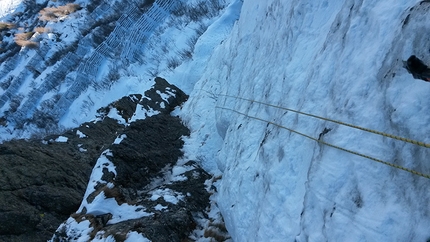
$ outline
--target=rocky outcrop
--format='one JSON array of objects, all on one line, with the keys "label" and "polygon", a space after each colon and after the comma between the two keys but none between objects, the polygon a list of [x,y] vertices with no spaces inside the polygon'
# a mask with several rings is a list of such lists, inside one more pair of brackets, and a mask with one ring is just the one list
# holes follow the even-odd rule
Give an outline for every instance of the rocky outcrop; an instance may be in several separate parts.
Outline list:
[{"label": "rocky outcrop", "polygon": [[[99,110],[97,121],[83,124],[78,128],[65,132],[61,136],[52,135],[40,140],[15,140],[0,145],[0,220],[0,241],[45,241],[50,238],[54,241],[69,241],[73,238],[84,237],[88,240],[111,236],[117,241],[124,241],[130,232],[135,232],[153,241],[181,241],[187,238],[196,227],[195,215],[203,216],[209,204],[209,193],[204,183],[211,177],[193,161],[181,160],[182,137],[189,135],[189,130],[183,125],[178,117],[171,116],[170,112],[187,99],[187,95],[161,78],[156,78],[154,87],[142,94],[138,94],[127,96]],[[89,223],[85,231],[78,231],[73,225]],[[123,212],[130,207],[128,215]]]},{"label": "rocky outcrop", "polygon": [[[68,132],[60,136],[53,136],[47,137],[43,140],[19,140],[6,142],[0,146],[0,199],[0,241],[43,241],[50,238],[60,223],[78,209],[87,185],[88,179],[95,161],[101,152],[101,148],[110,144],[115,138],[115,132],[122,127],[114,120],[108,118],[97,124],[90,123],[84,124],[79,128]],[[87,138],[79,138],[79,133],[85,133]]]}]

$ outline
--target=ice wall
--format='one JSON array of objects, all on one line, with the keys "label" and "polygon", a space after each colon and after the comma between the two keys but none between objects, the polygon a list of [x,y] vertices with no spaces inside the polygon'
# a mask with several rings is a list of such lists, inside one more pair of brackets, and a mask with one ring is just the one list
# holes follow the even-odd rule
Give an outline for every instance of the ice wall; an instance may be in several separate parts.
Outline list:
[{"label": "ice wall", "polygon": [[184,118],[193,130],[191,138],[201,143],[196,155],[208,167],[216,165],[222,172],[222,181],[218,189],[218,202],[230,233],[235,241],[427,241],[430,237],[429,179],[406,172],[317,142],[293,131],[318,139],[325,128],[331,130],[320,138],[325,142],[430,175],[430,149],[262,104],[260,102],[296,110],[424,142],[430,144],[430,102],[428,98],[430,84],[413,78],[403,67],[402,61],[414,54],[430,64],[428,33],[429,3],[414,1],[369,1],[355,0],[339,1],[271,0],[258,2],[244,0],[241,16],[230,35],[213,54],[203,76],[197,84],[184,109]]}]

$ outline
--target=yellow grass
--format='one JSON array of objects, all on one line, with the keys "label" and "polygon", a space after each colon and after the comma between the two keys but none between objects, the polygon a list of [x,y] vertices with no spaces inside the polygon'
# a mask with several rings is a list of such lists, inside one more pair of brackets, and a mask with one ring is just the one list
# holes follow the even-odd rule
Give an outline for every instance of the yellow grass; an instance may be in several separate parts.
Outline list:
[{"label": "yellow grass", "polygon": [[51,32],[51,29],[50,28],[42,27],[36,27],[34,30],[34,32],[43,33],[47,33]]},{"label": "yellow grass", "polygon": [[43,9],[38,13],[40,14],[39,19],[43,21],[57,21],[61,18],[67,16],[72,13],[75,12],[81,8],[79,4],[69,3],[63,6],[53,7],[48,7]]}]

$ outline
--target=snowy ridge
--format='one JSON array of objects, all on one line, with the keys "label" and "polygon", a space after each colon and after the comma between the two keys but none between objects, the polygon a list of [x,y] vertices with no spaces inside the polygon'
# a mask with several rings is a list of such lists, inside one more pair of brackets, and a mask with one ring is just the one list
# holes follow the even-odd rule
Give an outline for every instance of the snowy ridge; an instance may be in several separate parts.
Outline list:
[{"label": "snowy ridge", "polygon": [[[42,96],[49,92],[56,87],[61,84],[61,82],[65,77],[68,71],[74,68],[78,62],[80,58],[76,55],[72,53],[68,53],[62,60],[53,67],[51,72],[46,76],[43,83],[36,89],[31,90],[27,100],[21,105],[19,110],[15,113],[11,115],[9,120],[18,124],[19,125],[23,125],[23,121],[32,116],[34,111],[36,108],[35,104],[42,98]],[[10,90],[10,92],[14,93],[14,90]],[[42,67],[39,68],[42,69]]]},{"label": "snowy ridge", "polygon": [[[1,70],[6,79],[13,75],[5,73],[10,73],[16,69],[21,69],[15,66],[24,61],[25,53],[29,58],[26,62],[25,68],[18,77],[12,79],[12,83],[6,90],[4,95],[0,98],[1,102],[1,107],[14,96],[18,96],[18,89],[23,85],[26,78],[34,79],[30,75],[36,76],[33,81],[38,82],[42,81],[47,84],[39,86],[38,91],[32,90],[34,95],[28,100],[24,99],[19,111],[9,117],[9,121],[22,126],[27,120],[26,118],[31,117],[32,112],[38,106],[35,106],[41,98],[41,94],[45,94],[51,90],[46,87],[57,87],[61,80],[64,79],[65,74],[75,67],[81,57],[79,57],[71,52],[66,53],[60,61],[55,60],[50,60],[50,56],[54,55],[54,53],[61,53],[65,47],[62,44],[59,48],[57,44],[53,49],[51,44],[44,41],[41,45],[38,51],[34,51],[26,49],[23,50],[12,58],[12,63],[9,59],[1,65],[6,67]],[[39,75],[45,71],[47,61],[57,62],[53,70],[48,74],[52,78],[41,79]],[[87,21],[87,25],[79,31],[83,31],[90,27],[93,22]],[[99,17],[105,17],[113,12],[104,11],[102,15],[96,15]],[[34,73],[27,72],[27,69],[37,71]],[[48,57],[46,61],[44,55]]]},{"label": "snowy ridge", "polygon": [[17,76],[8,76],[7,78],[11,79],[11,83],[7,90],[4,92],[0,99],[1,104],[3,104],[9,100],[18,90],[25,80],[25,78],[31,73],[27,70],[25,70],[22,72]]}]

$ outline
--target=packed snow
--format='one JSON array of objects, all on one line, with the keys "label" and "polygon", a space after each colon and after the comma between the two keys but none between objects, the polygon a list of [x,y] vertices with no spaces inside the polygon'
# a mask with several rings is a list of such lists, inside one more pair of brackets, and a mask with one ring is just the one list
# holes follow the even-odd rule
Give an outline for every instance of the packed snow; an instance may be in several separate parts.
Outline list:
[{"label": "packed snow", "polygon": [[[230,0],[224,2],[227,6],[220,16],[206,21],[208,27],[195,43],[192,58],[173,68],[167,68],[168,62],[133,64],[128,67],[128,75],[124,75],[108,90],[100,92],[90,87],[76,99],[59,123],[65,127],[73,127],[94,117],[97,109],[123,96],[147,90],[153,83],[147,81],[152,70],[191,95],[182,109],[175,110],[174,115],[180,115],[192,133],[184,142],[184,160],[198,160],[207,171],[222,178],[214,184],[218,192],[212,196],[212,211],[221,211],[228,230],[234,241],[426,241],[430,239],[430,179],[316,142],[320,138],[324,142],[427,175],[430,174],[430,152],[428,148],[292,112],[278,107],[291,109],[430,144],[430,83],[414,79],[403,67],[403,60],[414,54],[430,65],[429,40],[427,34],[430,30],[429,2],[398,0],[377,1],[277,0],[255,1]],[[82,203],[94,214],[101,210],[114,214],[118,220],[148,215],[143,211],[131,206],[123,208],[100,193],[92,204]],[[154,47],[160,39],[171,36],[164,46],[173,45],[171,39],[177,37],[177,43],[184,43],[194,32],[190,30],[198,25],[192,23],[189,29],[180,35],[174,27],[160,26],[165,32],[151,40],[148,46]],[[106,151],[97,162],[88,185],[87,197],[101,177],[101,170],[107,163],[107,168],[114,172]],[[166,202],[175,203],[185,196],[165,189],[152,191],[153,200],[162,196]],[[88,224],[67,221],[83,234],[88,234]],[[180,179],[187,167],[176,167],[170,179]],[[128,236],[128,241],[147,241],[141,235],[131,232]],[[158,55],[162,51],[147,48],[148,55]],[[195,239],[205,241],[201,233],[196,231]],[[83,103],[92,100],[92,105],[82,110]],[[144,118],[148,113],[139,107],[144,112],[137,118]],[[132,76],[129,72],[146,74]],[[169,209],[158,204],[157,209]],[[0,5],[2,10],[11,4]],[[109,116],[116,117],[113,109]],[[115,142],[122,142],[120,135]]]}]

